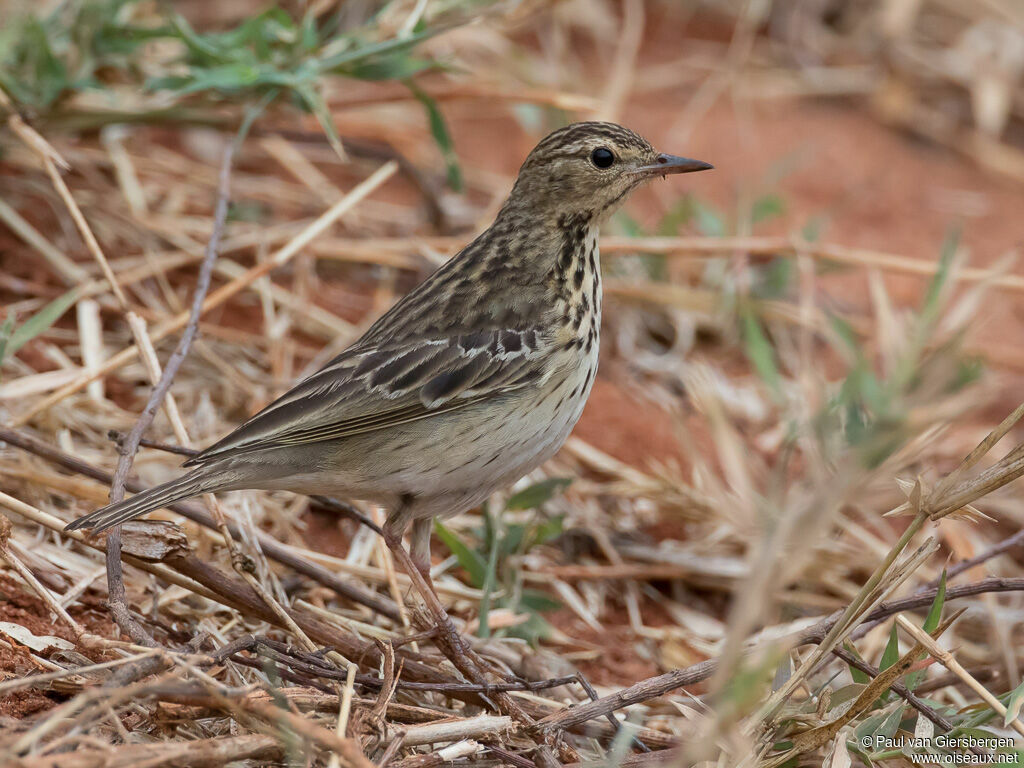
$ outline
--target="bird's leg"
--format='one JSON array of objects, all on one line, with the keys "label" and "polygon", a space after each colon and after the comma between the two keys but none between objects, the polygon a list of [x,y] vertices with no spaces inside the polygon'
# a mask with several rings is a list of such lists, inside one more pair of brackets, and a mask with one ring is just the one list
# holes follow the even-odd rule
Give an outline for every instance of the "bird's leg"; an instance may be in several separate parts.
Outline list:
[{"label": "bird's leg", "polygon": [[[413,546],[417,548],[417,560],[403,547],[402,536],[408,524],[401,510],[389,516],[382,530],[385,541],[393,556],[407,574],[426,605],[437,630],[436,642],[444,654],[469,681],[483,687],[484,691],[480,694],[484,701],[500,709],[528,727],[535,722],[508,693],[492,690],[484,672],[490,665],[475,652],[461,636],[438,598],[429,575],[429,553],[424,551],[423,541],[429,542],[429,520],[413,531]],[[550,755],[546,746],[541,750]],[[546,764],[555,764],[553,759]]]},{"label": "bird's leg", "polygon": [[[430,539],[433,528],[432,518],[417,518],[412,522],[410,536],[410,555],[412,563],[419,572],[431,593],[436,597],[436,589],[433,583],[431,575]],[[456,642],[455,651],[469,658],[481,669],[487,669],[493,667],[479,656],[453,626],[447,613],[444,612],[446,622],[443,630],[437,626],[438,631],[443,631],[447,635],[446,639],[449,643]],[[447,627],[451,627],[455,633],[454,637],[447,634]],[[498,674],[504,677],[503,673],[498,670],[493,670]]]},{"label": "bird's leg", "polygon": [[429,520],[417,527],[419,520],[414,523],[412,544],[416,552],[411,556],[402,543],[402,537],[406,524],[401,514],[392,514],[383,527],[384,539],[394,558],[408,575],[424,603],[437,629],[437,642],[450,660],[469,681],[484,686],[488,684],[484,672],[486,664],[461,636],[436,594],[429,573],[429,554],[424,552],[422,542],[425,538],[429,544]]},{"label": "bird's leg", "polygon": [[433,526],[432,518],[420,518],[413,521],[410,536],[410,553],[413,564],[433,590],[431,573],[430,538]]}]

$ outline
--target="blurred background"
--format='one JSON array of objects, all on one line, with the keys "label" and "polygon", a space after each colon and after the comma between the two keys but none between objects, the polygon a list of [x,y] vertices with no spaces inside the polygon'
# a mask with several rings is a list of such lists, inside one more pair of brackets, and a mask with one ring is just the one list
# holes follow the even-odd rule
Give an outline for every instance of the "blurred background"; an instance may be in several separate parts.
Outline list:
[{"label": "blurred background", "polygon": [[[600,375],[580,424],[559,457],[482,511],[440,525],[434,547],[435,574],[454,615],[473,634],[505,640],[505,662],[534,679],[581,669],[602,692],[717,657],[720,672],[634,710],[636,722],[696,745],[685,763],[725,756],[798,761],[901,759],[860,748],[859,737],[914,732],[921,712],[890,692],[842,719],[837,708],[863,691],[867,681],[838,659],[795,673],[811,652],[774,643],[835,610],[936,585],[945,567],[966,562],[949,584],[1002,579],[1004,594],[964,594],[965,615],[942,641],[1011,712],[980,705],[977,690],[934,664],[923,675],[931,707],[956,728],[1018,737],[1024,610],[1024,509],[1011,486],[1014,421],[999,448],[969,465],[949,518],[926,520],[953,485],[940,483],[1020,402],[1024,370],[1023,275],[1018,261],[1024,209],[1024,6],[1014,0],[532,0],[333,0],[282,2],[5,1],[0,11],[0,277],[0,421],[109,471],[118,457],[108,431],[128,432],[150,393],[150,376],[138,359],[115,360],[133,342],[125,311],[141,316],[165,360],[178,334],[166,324],[187,309],[213,221],[221,156],[236,138],[228,216],[211,290],[237,285],[202,317],[201,334],[171,390],[192,441],[205,446],[325,362],[493,219],[527,153],[546,132],[579,119],[613,120],[642,133],[657,149],[714,163],[714,172],[655,181],[607,223],[602,250],[606,300]],[[231,514],[323,565],[389,595],[387,554],[352,522],[291,495],[242,493],[224,499]],[[84,583],[68,610],[98,634],[112,636],[96,554],[72,551],[53,533],[16,517],[14,538],[57,593]],[[0,440],[0,491],[67,520],[104,502],[107,490]],[[250,618],[201,612],[180,593],[162,602],[146,578],[127,570],[129,595],[139,611],[229,640]],[[914,644],[883,619],[829,639],[827,651],[855,639],[857,656],[884,670]],[[395,629],[260,557],[259,568],[281,597]],[[24,597],[19,578],[0,570],[0,618],[70,639],[44,606]],[[319,216],[390,160],[398,170],[293,254],[287,245]],[[0,713],[20,720],[46,717],[62,696],[34,690],[0,698]],[[176,475],[178,457],[143,447],[133,470],[148,485]],[[89,244],[53,177],[59,172],[97,240]],[[181,433],[162,412],[147,437],[179,444]],[[122,287],[123,301],[110,292],[95,253],[100,248]],[[808,747],[793,735],[828,721],[839,725]],[[13,652],[0,658],[7,676],[25,675],[27,660]],[[188,528],[201,549],[223,556],[214,533]],[[204,736],[145,721],[161,740]],[[972,486],[982,469],[996,482]]]}]

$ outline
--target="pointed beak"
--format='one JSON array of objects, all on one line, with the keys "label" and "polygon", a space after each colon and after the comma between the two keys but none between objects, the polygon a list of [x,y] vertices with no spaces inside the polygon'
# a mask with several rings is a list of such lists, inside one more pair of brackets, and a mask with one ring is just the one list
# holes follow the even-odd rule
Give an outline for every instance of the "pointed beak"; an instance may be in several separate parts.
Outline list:
[{"label": "pointed beak", "polygon": [[666,154],[658,154],[654,164],[639,167],[636,172],[641,175],[648,176],[688,173],[713,169],[713,165],[702,161]]}]

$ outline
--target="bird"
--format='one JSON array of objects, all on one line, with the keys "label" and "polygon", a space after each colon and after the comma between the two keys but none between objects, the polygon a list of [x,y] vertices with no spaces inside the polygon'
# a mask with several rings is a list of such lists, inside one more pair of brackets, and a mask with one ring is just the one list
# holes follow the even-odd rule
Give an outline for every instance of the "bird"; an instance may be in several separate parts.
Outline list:
[{"label": "bird", "polygon": [[[432,520],[473,510],[497,490],[510,486],[557,453],[580,417],[595,380],[599,354],[602,296],[598,239],[600,226],[636,188],[657,177],[712,169],[709,163],[657,152],[645,138],[625,127],[609,122],[578,122],[549,133],[525,158],[511,191],[491,225],[385,313],[351,346],[213,445],[186,461],[189,473],[74,520],[65,529],[104,530],[191,496],[231,490],[286,490],[306,494],[336,495],[378,503],[388,512],[382,532],[389,548],[409,575],[451,647],[468,652],[434,592],[429,573]],[[401,543],[408,532],[409,552]]]}]

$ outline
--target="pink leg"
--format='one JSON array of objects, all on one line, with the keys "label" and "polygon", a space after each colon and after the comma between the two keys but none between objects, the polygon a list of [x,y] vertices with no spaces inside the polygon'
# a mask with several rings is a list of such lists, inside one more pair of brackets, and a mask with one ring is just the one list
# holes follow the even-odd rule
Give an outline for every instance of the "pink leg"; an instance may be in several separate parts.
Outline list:
[{"label": "pink leg", "polygon": [[430,544],[430,537],[434,526],[431,518],[416,519],[412,524],[410,538],[410,553],[412,561],[426,581],[433,586],[430,571],[431,567]]},{"label": "pink leg", "polygon": [[[488,701],[486,692],[489,685],[485,672],[490,665],[476,653],[460,635],[437,596],[430,576],[429,537],[432,525],[429,519],[412,521],[412,556],[403,546],[402,537],[410,522],[401,508],[389,516],[382,530],[386,543],[394,558],[408,575],[427,608],[437,630],[435,641],[442,652],[469,681],[485,688],[484,699]],[[506,693],[494,692],[494,698],[499,708],[525,724],[532,724],[532,720],[512,697]]]},{"label": "pink leg", "polygon": [[[440,648],[458,669],[472,682],[483,685],[487,684],[482,661],[460,635],[437,596],[429,576],[429,556],[425,560],[421,549],[418,564],[402,544],[402,536],[407,524],[401,513],[390,515],[383,528],[384,538],[394,558],[408,575],[424,603],[438,631],[437,640]],[[423,534],[421,525],[419,532],[422,541]]]}]

